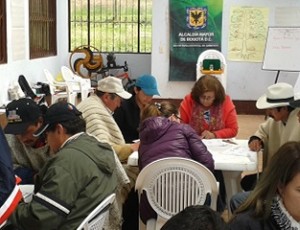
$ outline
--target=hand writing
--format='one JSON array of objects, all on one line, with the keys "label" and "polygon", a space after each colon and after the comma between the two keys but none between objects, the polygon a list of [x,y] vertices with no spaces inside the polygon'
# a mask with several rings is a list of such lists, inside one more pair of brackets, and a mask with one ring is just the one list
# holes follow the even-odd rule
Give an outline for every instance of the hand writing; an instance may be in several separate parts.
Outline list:
[{"label": "hand writing", "polygon": [[206,130],[202,132],[201,137],[203,139],[212,139],[216,138],[216,137],[214,133],[207,130]]}]

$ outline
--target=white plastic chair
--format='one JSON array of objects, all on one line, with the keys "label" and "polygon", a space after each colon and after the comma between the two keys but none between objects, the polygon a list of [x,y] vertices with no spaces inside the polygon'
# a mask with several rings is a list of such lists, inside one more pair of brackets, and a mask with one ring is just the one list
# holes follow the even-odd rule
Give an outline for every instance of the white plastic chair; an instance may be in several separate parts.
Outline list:
[{"label": "white plastic chair", "polygon": [[113,193],[103,200],[82,222],[77,229],[78,230],[102,230],[104,224],[106,219],[107,218],[109,213],[109,209],[111,205],[115,199],[115,193]]},{"label": "white plastic chair", "polygon": [[49,85],[51,96],[51,104],[53,104],[61,99],[65,99],[69,101],[68,99],[68,95],[66,91],[65,90],[61,90],[59,89],[64,89],[66,88],[66,84],[63,82],[59,82],[55,81],[54,77],[53,76],[48,69],[44,69],[44,73],[46,77],[47,81]]},{"label": "white plastic chair", "polygon": [[[164,158],[153,162],[146,166],[139,174],[136,182],[135,189],[138,190],[139,198],[144,190],[146,192],[148,201],[153,209],[157,214],[157,220],[152,219],[147,221],[146,229],[149,230],[160,229],[167,220],[188,206],[199,204],[204,204],[208,193],[211,195],[211,203],[210,207],[215,211],[218,193],[218,184],[213,174],[203,165],[193,160],[179,157],[171,157],[169,158]],[[139,224],[141,230],[143,225],[141,220]]]},{"label": "white plastic chair", "polygon": [[206,74],[210,74],[216,76],[222,84],[226,92],[227,80],[227,67],[226,60],[224,56],[221,52],[217,50],[210,49],[204,51],[199,55],[196,66],[197,80],[203,75]]},{"label": "white plastic chair", "polygon": [[66,83],[70,94],[74,94],[73,95],[74,98],[78,93],[81,93],[81,100],[82,100],[86,99],[89,93],[93,92],[93,90],[91,87],[91,80],[88,78],[82,78],[79,76],[73,73],[73,71],[69,68],[65,66],[62,66],[61,68],[62,76]]}]

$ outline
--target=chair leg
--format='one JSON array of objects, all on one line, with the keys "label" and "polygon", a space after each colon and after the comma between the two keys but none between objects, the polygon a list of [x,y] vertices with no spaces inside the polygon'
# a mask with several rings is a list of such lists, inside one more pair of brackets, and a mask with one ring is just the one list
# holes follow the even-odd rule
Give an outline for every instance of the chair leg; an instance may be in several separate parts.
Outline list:
[{"label": "chair leg", "polygon": [[154,219],[149,219],[147,222],[146,226],[146,230],[156,230],[156,220]]}]

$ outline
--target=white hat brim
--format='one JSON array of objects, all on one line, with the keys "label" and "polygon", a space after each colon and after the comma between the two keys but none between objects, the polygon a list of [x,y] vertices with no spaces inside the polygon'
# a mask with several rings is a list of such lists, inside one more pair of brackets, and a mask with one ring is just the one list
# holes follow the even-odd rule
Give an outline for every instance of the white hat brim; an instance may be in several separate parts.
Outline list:
[{"label": "white hat brim", "polygon": [[124,99],[128,99],[131,98],[132,94],[131,94],[124,90],[125,91],[116,93],[117,95]]},{"label": "white hat brim", "polygon": [[271,103],[267,102],[267,97],[265,93],[264,95],[263,95],[258,99],[256,103],[256,107],[259,109],[266,109],[279,107],[284,106],[289,106],[289,102],[281,102]]}]

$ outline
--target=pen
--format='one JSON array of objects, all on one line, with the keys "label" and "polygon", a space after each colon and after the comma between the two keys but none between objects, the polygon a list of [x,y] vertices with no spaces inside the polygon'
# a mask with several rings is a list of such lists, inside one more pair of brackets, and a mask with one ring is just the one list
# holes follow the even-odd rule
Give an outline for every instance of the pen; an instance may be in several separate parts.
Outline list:
[{"label": "pen", "polygon": [[222,140],[223,142],[231,144],[238,145],[237,143],[231,140],[227,139],[226,140]]}]

